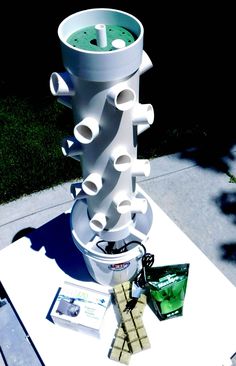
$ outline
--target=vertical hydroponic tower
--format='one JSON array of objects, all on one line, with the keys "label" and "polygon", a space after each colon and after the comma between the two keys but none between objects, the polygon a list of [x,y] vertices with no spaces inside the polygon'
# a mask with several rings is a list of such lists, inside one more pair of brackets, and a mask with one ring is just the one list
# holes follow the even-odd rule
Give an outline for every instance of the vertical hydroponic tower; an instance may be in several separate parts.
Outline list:
[{"label": "vertical hydroponic tower", "polygon": [[[84,182],[72,184],[71,191],[75,201],[71,214],[71,229],[74,242],[83,254],[90,273],[99,282],[112,285],[129,279],[135,275],[140,268],[143,248],[138,242],[145,243],[152,219],[148,200],[139,193],[136,186],[136,176],[149,176],[151,163],[145,159],[137,159],[137,136],[153,124],[154,114],[151,104],[139,104],[139,76],[153,65],[143,49],[143,26],[135,17],[122,11],[111,9],[90,9],[73,14],[62,21],[58,29],[64,65],[67,71],[62,73],[52,73],[50,80],[50,88],[52,93],[57,96],[59,101],[72,109],[75,123],[74,136],[63,139],[62,150],[64,155],[80,160]],[[123,252],[118,249],[131,242]]]}]

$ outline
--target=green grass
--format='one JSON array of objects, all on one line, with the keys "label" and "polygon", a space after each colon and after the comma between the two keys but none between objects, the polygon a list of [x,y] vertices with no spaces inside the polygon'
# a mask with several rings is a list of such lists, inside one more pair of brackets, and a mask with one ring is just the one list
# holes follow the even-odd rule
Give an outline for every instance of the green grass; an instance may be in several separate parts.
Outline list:
[{"label": "green grass", "polygon": [[59,104],[56,100],[49,97],[39,100],[29,98],[9,97],[0,99],[0,193],[0,203],[4,203],[18,198],[23,195],[32,193],[81,176],[80,164],[72,159],[64,157],[61,151],[60,142],[62,138],[73,133],[73,123],[72,112]]}]

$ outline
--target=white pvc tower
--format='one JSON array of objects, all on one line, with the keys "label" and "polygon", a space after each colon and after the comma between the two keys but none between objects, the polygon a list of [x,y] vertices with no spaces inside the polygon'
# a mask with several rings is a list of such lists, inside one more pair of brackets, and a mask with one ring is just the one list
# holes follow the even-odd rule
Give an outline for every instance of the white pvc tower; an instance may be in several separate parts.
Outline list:
[{"label": "white pvc tower", "polygon": [[[52,73],[50,80],[50,88],[53,95],[58,96],[58,101],[72,109],[75,123],[74,136],[63,140],[62,149],[64,155],[80,160],[84,182],[72,184],[71,191],[75,201],[71,214],[71,229],[73,238],[76,244],[86,257],[98,255],[95,245],[97,241],[102,239],[108,242],[116,242],[117,247],[121,246],[123,240],[137,240],[145,242],[151,223],[149,202],[136,190],[136,176],[146,176],[150,175],[150,162],[145,159],[137,159],[137,136],[144,131],[153,123],[154,115],[152,104],[139,104],[139,76],[153,66],[150,59],[143,50],[143,27],[139,20],[127,13],[118,10],[108,9],[90,9],[73,14],[62,21],[58,29],[64,65],[67,71],[62,73]],[[137,270],[137,263],[130,273],[132,277]],[[138,250],[135,244],[130,251]],[[142,247],[137,251],[142,254]]]}]

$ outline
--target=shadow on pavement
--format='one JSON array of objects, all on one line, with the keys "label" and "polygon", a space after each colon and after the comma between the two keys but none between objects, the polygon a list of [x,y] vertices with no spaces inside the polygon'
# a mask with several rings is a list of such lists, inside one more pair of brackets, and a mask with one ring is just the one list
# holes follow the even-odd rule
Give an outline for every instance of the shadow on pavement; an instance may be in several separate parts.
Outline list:
[{"label": "shadow on pavement", "polygon": [[[224,214],[230,216],[231,219],[234,224],[236,224],[236,192],[223,192],[220,197],[216,198],[216,203]],[[221,258],[230,262],[235,263],[236,263],[236,242],[231,242],[233,243],[225,243],[220,246],[221,252]]]},{"label": "shadow on pavement", "polygon": [[235,158],[231,151],[235,143],[235,131],[225,126],[225,130],[216,132],[213,126],[211,130],[209,128],[208,134],[204,141],[197,147],[190,149],[186,149],[180,154],[180,158],[192,160],[202,167],[214,170],[218,172],[222,172],[226,173],[230,171],[231,165]]},{"label": "shadow on pavement", "polygon": [[229,244],[225,244],[221,245],[221,256],[223,260],[227,260],[228,261],[236,264],[236,243],[227,243]]},{"label": "shadow on pavement", "polygon": [[38,251],[44,246],[46,252],[45,255],[50,258],[55,260],[59,267],[67,274],[73,278],[77,280],[84,281],[94,281],[89,274],[81,252],[77,249],[73,241],[71,236],[70,225],[70,214],[63,213],[54,219],[50,221],[36,230],[31,232],[27,236],[31,241],[32,244],[31,247],[33,250]]},{"label": "shadow on pavement", "polygon": [[[216,201],[216,202],[220,208],[223,213],[230,216],[232,220],[232,222],[236,224],[236,192],[224,192]],[[235,187],[236,189],[236,184]]]}]

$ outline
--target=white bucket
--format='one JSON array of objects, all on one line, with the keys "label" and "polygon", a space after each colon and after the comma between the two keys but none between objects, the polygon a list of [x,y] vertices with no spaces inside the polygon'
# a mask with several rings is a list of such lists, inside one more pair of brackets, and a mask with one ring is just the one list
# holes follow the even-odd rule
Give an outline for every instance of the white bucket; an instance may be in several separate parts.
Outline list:
[{"label": "white bucket", "polygon": [[135,277],[142,267],[141,261],[144,251],[142,247],[138,244],[132,244],[129,246],[133,249],[128,250],[125,252],[117,254],[106,254],[101,251],[96,245],[97,239],[85,245],[80,243],[76,235],[75,231],[72,231],[73,238],[76,245],[83,255],[88,271],[95,281],[103,285],[107,285],[112,286],[122,283],[126,281],[131,280]]},{"label": "white bucket", "polygon": [[[127,251],[117,254],[106,254],[95,244],[102,238],[93,231],[90,225],[90,218],[88,217],[87,202],[83,199],[77,199],[73,207],[70,217],[71,230],[74,243],[83,255],[87,267],[90,274],[94,279],[97,282],[104,285],[113,286],[133,279],[142,268],[142,262],[141,260],[144,254],[144,248],[137,243],[130,243],[127,248]],[[143,239],[137,234],[142,234],[143,238],[148,238],[148,233],[152,224],[152,210],[149,204],[146,214],[139,214],[138,212],[135,216],[134,227],[130,227],[126,236],[125,237],[125,242],[128,243],[134,240],[142,241]],[[107,238],[105,239],[109,241],[118,241],[116,246],[120,247],[125,244],[123,239],[117,238],[117,233],[113,233],[113,239]],[[146,198],[141,194],[137,194],[136,198]],[[100,244],[104,249],[106,246],[106,242],[104,244]]]}]

